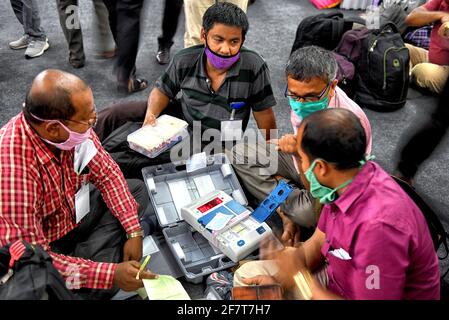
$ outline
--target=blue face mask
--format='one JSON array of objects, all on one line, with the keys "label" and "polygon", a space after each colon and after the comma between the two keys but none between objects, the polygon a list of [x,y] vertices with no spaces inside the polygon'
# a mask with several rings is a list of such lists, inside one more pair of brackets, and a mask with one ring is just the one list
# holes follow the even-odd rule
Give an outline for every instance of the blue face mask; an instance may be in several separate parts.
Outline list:
[{"label": "blue face mask", "polygon": [[328,107],[329,99],[329,93],[327,93],[324,99],[318,100],[320,101],[308,102],[300,102],[295,100],[290,97],[289,98],[289,102],[291,107],[296,114],[302,119],[303,119],[309,115],[317,111],[322,110]]}]

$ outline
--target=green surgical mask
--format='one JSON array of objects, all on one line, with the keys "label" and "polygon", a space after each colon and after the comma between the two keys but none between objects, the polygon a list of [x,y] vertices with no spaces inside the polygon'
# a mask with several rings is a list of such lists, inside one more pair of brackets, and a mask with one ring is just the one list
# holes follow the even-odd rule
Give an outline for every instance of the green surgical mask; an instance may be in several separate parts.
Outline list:
[{"label": "green surgical mask", "polygon": [[319,199],[321,204],[328,204],[334,202],[336,198],[336,193],[339,189],[343,188],[348,185],[352,182],[352,178],[342,184],[334,189],[321,185],[317,179],[313,171],[316,165],[316,161],[319,159],[315,159],[309,169],[305,172],[305,176],[310,184],[310,191],[313,197]]},{"label": "green surgical mask", "polygon": [[310,102],[300,102],[293,99],[289,97],[289,102],[291,107],[296,114],[302,119],[315,112],[318,111],[325,109],[328,107],[329,99],[329,93],[327,93],[324,99],[318,101]]},{"label": "green surgical mask", "polygon": [[[305,172],[305,176],[310,184],[310,191],[313,197],[319,199],[321,204],[328,204],[334,202],[336,199],[336,192],[340,189],[345,187],[350,184],[353,180],[352,178],[342,184],[334,189],[329,188],[320,184],[315,175],[313,171],[316,165],[316,161],[319,159],[314,160],[309,169]],[[374,159],[375,157],[370,155],[364,159],[359,162],[361,168],[370,160]]]}]

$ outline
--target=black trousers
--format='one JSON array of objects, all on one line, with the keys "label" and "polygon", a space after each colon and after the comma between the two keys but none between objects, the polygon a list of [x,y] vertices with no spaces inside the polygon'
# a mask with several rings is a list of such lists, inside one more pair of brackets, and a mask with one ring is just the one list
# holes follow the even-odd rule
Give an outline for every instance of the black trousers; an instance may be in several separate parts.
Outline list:
[{"label": "black trousers", "polygon": [[447,81],[441,95],[437,108],[431,116],[431,119],[423,125],[421,129],[412,137],[402,150],[398,166],[398,170],[406,177],[413,178],[419,167],[432,153],[444,136],[449,126],[449,81]]},{"label": "black trousers", "polygon": [[[60,239],[55,241],[50,244],[52,251],[58,253],[66,255],[88,259],[97,262],[119,263],[123,261],[123,247],[126,240],[126,233],[118,219],[113,216],[111,212],[107,207],[99,191],[95,188],[90,191],[90,211],[82,221],[80,225]],[[139,204],[139,218],[143,215],[149,204],[149,198],[144,183],[140,180],[127,180],[128,186],[131,193]],[[73,291],[83,298],[89,300],[99,300],[110,299],[120,289],[114,285],[112,289],[107,290],[83,288]]]},{"label": "black trousers", "polygon": [[128,87],[127,86],[129,79],[135,74],[135,66],[138,50],[140,31],[140,20],[143,4],[143,0],[116,0],[116,14],[117,24],[116,35],[117,53],[116,68],[118,84]]},{"label": "black trousers", "polygon": [[183,0],[165,0],[165,4],[164,9],[162,24],[162,35],[158,39],[158,43],[160,47],[171,47],[173,44],[173,39],[176,33],[178,25],[179,18],[182,8],[183,4]]},{"label": "black trousers", "polygon": [[[147,101],[123,101],[105,108],[98,113],[97,123],[94,129],[99,138],[102,142],[115,130],[128,122],[143,122],[146,114],[147,106]],[[183,119],[182,108],[179,102],[172,100],[162,113],[163,114],[168,114]]]}]

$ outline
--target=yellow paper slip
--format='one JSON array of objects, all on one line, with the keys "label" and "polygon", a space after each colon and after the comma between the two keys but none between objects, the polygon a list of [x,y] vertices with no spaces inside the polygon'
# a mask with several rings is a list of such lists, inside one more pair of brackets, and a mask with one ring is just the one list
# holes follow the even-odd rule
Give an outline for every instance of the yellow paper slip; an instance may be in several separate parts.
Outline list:
[{"label": "yellow paper slip", "polygon": [[190,298],[180,282],[171,276],[165,275],[159,275],[157,279],[144,279],[143,281],[146,292],[149,300],[190,300]]}]

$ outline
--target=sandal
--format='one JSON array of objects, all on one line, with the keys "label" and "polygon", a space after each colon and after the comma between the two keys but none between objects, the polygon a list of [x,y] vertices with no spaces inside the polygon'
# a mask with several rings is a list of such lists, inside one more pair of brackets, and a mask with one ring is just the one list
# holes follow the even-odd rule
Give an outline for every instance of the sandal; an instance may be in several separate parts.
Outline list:
[{"label": "sandal", "polygon": [[118,87],[118,91],[126,93],[133,93],[138,92],[144,90],[148,87],[148,81],[144,79],[140,79],[134,76],[133,77],[129,79],[127,86],[125,85],[119,85]]}]

